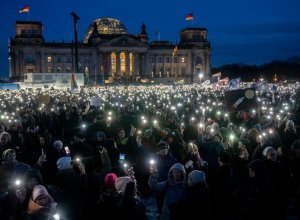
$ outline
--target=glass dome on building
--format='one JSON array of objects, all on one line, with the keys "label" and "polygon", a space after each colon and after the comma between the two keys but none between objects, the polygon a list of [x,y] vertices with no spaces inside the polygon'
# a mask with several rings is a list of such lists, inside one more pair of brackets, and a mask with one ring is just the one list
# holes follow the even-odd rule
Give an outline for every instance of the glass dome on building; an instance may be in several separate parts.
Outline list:
[{"label": "glass dome on building", "polygon": [[89,26],[85,35],[84,39],[84,43],[87,43],[89,39],[93,32],[94,28],[94,25],[96,22],[98,33],[103,35],[122,34],[128,34],[127,27],[118,20],[113,18],[100,18],[95,20],[89,25]]}]

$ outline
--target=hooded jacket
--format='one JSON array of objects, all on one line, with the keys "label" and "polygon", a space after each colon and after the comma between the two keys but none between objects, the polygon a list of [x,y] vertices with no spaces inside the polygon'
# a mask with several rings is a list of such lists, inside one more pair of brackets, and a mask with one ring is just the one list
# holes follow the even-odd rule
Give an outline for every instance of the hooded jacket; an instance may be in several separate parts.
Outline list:
[{"label": "hooded jacket", "polygon": [[[149,179],[148,183],[151,189],[155,192],[164,192],[165,194],[164,204],[162,209],[162,213],[160,219],[163,220],[167,220],[172,219],[171,216],[173,216],[175,209],[177,212],[179,207],[184,207],[180,205],[183,204],[185,200],[187,194],[186,192],[187,188],[186,183],[186,173],[183,165],[179,163],[175,163],[169,170],[168,175],[168,180],[166,181],[161,182],[157,182],[157,178],[155,175],[151,175]],[[172,177],[172,171],[175,169],[181,171],[182,175],[182,179],[179,183],[175,183]]]}]

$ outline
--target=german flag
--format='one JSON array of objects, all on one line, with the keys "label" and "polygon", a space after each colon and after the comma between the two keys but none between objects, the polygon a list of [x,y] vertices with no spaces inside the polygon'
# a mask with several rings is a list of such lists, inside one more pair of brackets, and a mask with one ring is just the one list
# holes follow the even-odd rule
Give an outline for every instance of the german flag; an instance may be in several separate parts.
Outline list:
[{"label": "german flag", "polygon": [[19,12],[20,13],[29,12],[30,8],[29,10],[29,5],[27,5],[23,7]]},{"label": "german flag", "polygon": [[185,18],[186,21],[193,20],[194,20],[194,18],[193,13],[189,13],[191,14],[188,14]]},{"label": "german flag", "polygon": [[218,72],[214,74],[213,73],[212,77],[221,77],[221,72]]}]

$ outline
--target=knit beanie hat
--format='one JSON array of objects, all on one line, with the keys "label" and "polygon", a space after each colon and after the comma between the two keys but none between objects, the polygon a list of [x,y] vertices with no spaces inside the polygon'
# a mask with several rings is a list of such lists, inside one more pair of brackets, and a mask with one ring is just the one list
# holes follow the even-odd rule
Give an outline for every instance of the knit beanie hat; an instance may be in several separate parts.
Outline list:
[{"label": "knit beanie hat", "polygon": [[105,139],[106,137],[105,133],[102,131],[98,131],[96,134],[97,137],[101,137]]},{"label": "knit beanie hat", "polygon": [[115,183],[117,179],[117,175],[114,173],[110,173],[106,174],[104,181],[104,184],[106,188],[115,188]]},{"label": "knit beanie hat", "polygon": [[286,123],[286,127],[294,127],[294,122],[292,120],[288,120]]},{"label": "knit beanie hat", "polygon": [[188,178],[188,185],[190,186],[194,185],[198,183],[204,182],[206,181],[206,177],[204,172],[202,171],[196,170],[194,170],[190,172]]},{"label": "knit beanie hat", "polygon": [[71,157],[62,157],[57,160],[57,164],[58,170],[61,170],[71,168]]},{"label": "knit beanie hat", "polygon": [[123,176],[125,177],[120,177],[116,179],[115,186],[116,190],[122,193],[123,194],[127,185],[131,180],[131,178],[127,176]]},{"label": "knit beanie hat", "polygon": [[5,150],[2,154],[2,160],[5,160],[8,155],[8,154],[13,153],[15,153],[15,150],[12,149],[9,149]]},{"label": "knit beanie hat", "polygon": [[157,146],[158,151],[162,150],[163,149],[169,149],[169,145],[167,141],[160,141]]},{"label": "knit beanie hat", "polygon": [[244,138],[240,138],[239,140],[245,147],[249,147],[250,143],[250,141],[248,139]]},{"label": "knit beanie hat", "polygon": [[262,155],[266,157],[268,152],[268,151],[273,150],[274,150],[274,148],[270,146],[268,146],[263,150],[262,154],[264,154]]}]

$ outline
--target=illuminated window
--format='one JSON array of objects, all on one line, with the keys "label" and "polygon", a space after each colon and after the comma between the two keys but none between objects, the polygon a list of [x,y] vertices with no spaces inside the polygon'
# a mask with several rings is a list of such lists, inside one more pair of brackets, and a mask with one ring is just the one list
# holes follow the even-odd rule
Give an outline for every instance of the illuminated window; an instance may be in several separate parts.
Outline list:
[{"label": "illuminated window", "polygon": [[156,68],[152,67],[151,76],[153,78],[155,73],[155,69]]},{"label": "illuminated window", "polygon": [[111,53],[111,71],[113,77],[116,73],[116,68],[117,70],[116,65],[116,53],[112,52],[114,53]]},{"label": "illuminated window", "polygon": [[158,70],[158,75],[161,79],[162,75],[162,73],[163,71],[161,66]]},{"label": "illuminated window", "polygon": [[52,63],[52,58],[53,57],[49,56],[47,58],[47,63]]},{"label": "illuminated window", "polygon": [[121,71],[122,75],[125,75],[126,70],[126,66],[125,57],[126,57],[124,52],[123,52],[121,53],[120,54],[120,63]]},{"label": "illuminated window", "polygon": [[133,54],[131,51],[129,55],[130,69],[130,76],[134,75],[133,74],[133,69],[134,59]]},{"label": "illuminated window", "polygon": [[181,57],[181,63],[185,63],[185,58],[183,57]]},{"label": "illuminated window", "polygon": [[89,69],[86,65],[84,68],[84,72],[85,74],[89,74]]},{"label": "illuminated window", "polygon": [[168,67],[167,70],[167,71],[166,73],[168,78],[170,75],[170,67]]}]

